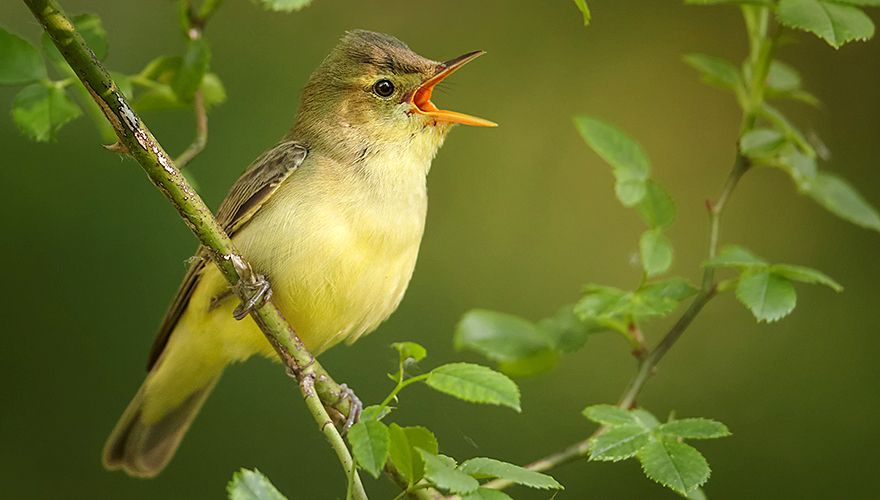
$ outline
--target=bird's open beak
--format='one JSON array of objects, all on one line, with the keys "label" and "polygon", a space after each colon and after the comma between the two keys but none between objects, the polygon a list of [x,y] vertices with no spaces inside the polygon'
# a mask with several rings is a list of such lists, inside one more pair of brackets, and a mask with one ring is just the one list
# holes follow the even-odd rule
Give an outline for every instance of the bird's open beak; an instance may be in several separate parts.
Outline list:
[{"label": "bird's open beak", "polygon": [[413,93],[410,99],[414,112],[423,115],[431,117],[439,121],[469,125],[473,126],[496,127],[496,123],[477,117],[453,111],[438,109],[430,100],[434,88],[439,83],[467,63],[485,53],[484,51],[480,50],[463,55],[440,64],[435,75],[424,81]]}]

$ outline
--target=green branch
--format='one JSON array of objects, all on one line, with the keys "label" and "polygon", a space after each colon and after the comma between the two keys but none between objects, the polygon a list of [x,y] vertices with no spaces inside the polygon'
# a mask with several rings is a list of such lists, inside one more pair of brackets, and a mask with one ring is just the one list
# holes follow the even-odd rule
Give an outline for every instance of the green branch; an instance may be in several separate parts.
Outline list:
[{"label": "green branch", "polygon": [[[247,285],[257,282],[256,274],[235,248],[231,240],[218,223],[209,208],[187,182],[163,148],[126,101],[116,84],[75,29],[72,23],[54,0],[24,0],[34,15],[104,114],[116,133],[118,141],[112,148],[130,155],[139,163],[155,186],[166,196],[204,247],[210,251],[211,258],[242,301],[247,299]],[[252,310],[251,314],[287,368],[297,379],[309,410],[337,455],[347,475],[351,474],[355,483],[355,498],[363,499],[367,498],[345,443],[328,414],[324,404],[346,417],[352,410],[351,400],[342,397],[347,391],[337,384],[306,349],[274,303],[268,302]]]}]

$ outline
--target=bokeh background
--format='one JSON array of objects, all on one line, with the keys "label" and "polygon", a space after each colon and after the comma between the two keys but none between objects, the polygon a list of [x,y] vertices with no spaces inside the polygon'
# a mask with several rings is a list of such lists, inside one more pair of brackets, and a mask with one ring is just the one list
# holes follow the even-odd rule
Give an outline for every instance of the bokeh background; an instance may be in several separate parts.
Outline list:
[{"label": "bokeh background", "polygon": [[[655,174],[676,198],[680,215],[670,234],[677,248],[673,272],[697,280],[708,230],[703,200],[716,196],[733,157],[739,116],[731,96],[701,84],[680,56],[694,50],[740,60],[746,51],[741,20],[736,9],[688,7],[677,2],[593,0],[594,24],[585,30],[572,2],[521,1],[371,2],[316,0],[307,10],[291,15],[268,13],[246,0],[228,0],[208,26],[214,69],[225,82],[230,100],[211,113],[209,147],[190,167],[205,199],[215,207],[243,168],[291,126],[303,82],[345,29],[360,27],[395,34],[423,54],[439,60],[481,47],[489,54],[456,76],[437,102],[499,121],[499,129],[456,129],[435,161],[430,180],[431,209],[419,264],[401,309],[376,333],[351,348],[339,347],[321,358],[337,379],[349,382],[367,403],[379,400],[391,387],[384,373],[393,369],[392,341],[415,340],[430,348],[426,366],[478,357],[452,350],[451,336],[458,317],[473,306],[498,309],[537,319],[574,300],[585,281],[632,287],[639,277],[632,260],[642,226],[635,213],[620,206],[613,196],[610,170],[581,142],[570,121],[575,113],[590,113],[619,125],[641,141],[654,162]],[[277,365],[258,359],[229,369],[169,467],[159,478],[145,482],[102,470],[99,458],[103,441],[140,382],[152,337],[196,244],[185,227],[135,164],[103,150],[87,118],[66,127],[55,142],[41,146],[22,138],[7,115],[0,119],[3,309],[0,361],[0,473],[4,498],[221,498],[232,471],[242,466],[261,468],[291,499],[334,499],[344,495],[343,476],[290,382]],[[659,415],[708,416],[729,424],[734,437],[699,444],[714,468],[706,493],[715,498],[869,498],[877,493],[880,399],[878,292],[880,236],[845,223],[798,195],[780,171],[751,171],[736,192],[723,221],[722,242],[738,242],[773,260],[816,266],[846,285],[844,294],[802,285],[795,314],[780,323],[759,325],[729,294],[713,302],[664,361],[640,400]],[[395,419],[403,425],[425,424],[439,435],[442,451],[455,457],[488,456],[524,463],[585,437],[593,427],[578,414],[586,404],[615,401],[633,372],[634,362],[621,338],[598,335],[549,374],[521,381],[524,412],[468,405],[422,388],[408,389]],[[827,167],[846,176],[874,205],[880,205],[880,41],[850,44],[837,51],[804,33],[780,51],[827,106],[817,110],[794,104],[782,105],[800,125],[820,135],[834,154]],[[111,69],[134,74],[156,55],[183,52],[174,2],[97,2],[66,0],[68,13],[99,13],[109,33]],[[640,474],[637,463],[607,464],[581,461],[553,472],[567,488],[557,498],[673,498]],[[149,126],[170,151],[181,151],[194,134],[189,112],[147,112]],[[22,3],[2,2],[0,24],[36,41],[40,30]],[[386,479],[366,482],[376,499],[397,494]],[[0,103],[7,109],[16,90],[0,87]],[[516,498],[549,498],[551,494],[513,490]],[[656,341],[663,323],[647,332]]]}]

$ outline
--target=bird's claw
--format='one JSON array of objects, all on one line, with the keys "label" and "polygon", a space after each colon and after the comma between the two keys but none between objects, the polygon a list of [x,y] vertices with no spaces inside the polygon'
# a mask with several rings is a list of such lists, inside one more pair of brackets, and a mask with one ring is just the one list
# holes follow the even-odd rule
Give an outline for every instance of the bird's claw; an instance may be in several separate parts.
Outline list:
[{"label": "bird's claw", "polygon": [[341,402],[347,400],[350,402],[350,408],[346,419],[341,430],[342,434],[345,434],[359,419],[363,409],[363,403],[356,395],[353,390],[344,383],[340,385],[340,391],[338,399],[332,404],[335,406]]},{"label": "bird's claw", "polygon": [[240,280],[236,286],[239,288],[240,294],[247,298],[237,306],[233,312],[233,316],[236,320],[240,320],[244,318],[255,308],[269,300],[272,294],[271,286],[266,276],[254,274],[252,280]]}]

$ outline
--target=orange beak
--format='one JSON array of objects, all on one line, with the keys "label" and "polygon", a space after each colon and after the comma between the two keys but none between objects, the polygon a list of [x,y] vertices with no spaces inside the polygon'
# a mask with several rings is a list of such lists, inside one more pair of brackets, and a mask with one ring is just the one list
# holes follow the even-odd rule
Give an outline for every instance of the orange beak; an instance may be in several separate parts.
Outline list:
[{"label": "orange beak", "polygon": [[439,83],[467,63],[485,53],[484,51],[480,50],[463,55],[440,64],[436,74],[423,82],[413,93],[410,99],[414,112],[423,115],[428,116],[436,120],[473,126],[496,127],[496,123],[477,117],[453,111],[438,109],[430,100],[434,88]]}]

